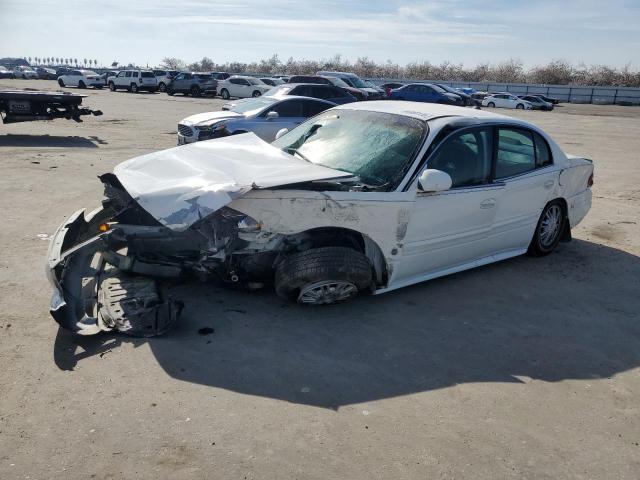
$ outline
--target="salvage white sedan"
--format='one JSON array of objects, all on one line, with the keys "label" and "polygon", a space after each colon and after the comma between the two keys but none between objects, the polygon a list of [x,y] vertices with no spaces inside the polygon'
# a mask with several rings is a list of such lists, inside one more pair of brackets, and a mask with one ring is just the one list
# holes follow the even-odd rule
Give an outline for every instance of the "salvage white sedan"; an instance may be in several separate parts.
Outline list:
[{"label": "salvage white sedan", "polygon": [[280,296],[309,306],[347,301],[361,292],[382,293],[419,282],[527,253],[538,257],[550,253],[586,215],[591,205],[592,161],[565,154],[547,134],[527,122],[483,111],[440,105],[385,101],[353,103],[322,112],[269,144],[250,133],[202,142],[141,156],[118,165],[112,174],[102,175],[106,198],[102,207],[85,216],[83,209],[68,217],[54,235],[50,245],[48,263],[54,293],[50,312],[61,325],[82,335],[115,329],[133,335],[161,335],[178,317],[183,303],[164,296],[155,279],[193,274],[199,278],[250,289],[273,285]]}]

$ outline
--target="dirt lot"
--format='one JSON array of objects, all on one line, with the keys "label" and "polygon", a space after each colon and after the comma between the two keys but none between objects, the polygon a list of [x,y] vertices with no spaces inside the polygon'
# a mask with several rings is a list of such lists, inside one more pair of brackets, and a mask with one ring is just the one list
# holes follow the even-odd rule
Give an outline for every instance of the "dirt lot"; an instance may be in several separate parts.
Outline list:
[{"label": "dirt lot", "polygon": [[[562,106],[553,112],[513,112],[544,127],[567,151],[593,158],[596,168],[593,210],[574,232],[574,240],[542,260],[523,257],[338,307],[306,309],[281,302],[271,291],[249,294],[219,290],[207,284],[191,284],[177,289],[187,305],[181,325],[165,337],[142,341],[118,335],[76,337],[58,329],[48,313],[50,289],[43,273],[47,239],[64,217],[80,207],[96,207],[103,193],[96,175],[133,156],[176,145],[176,122],[190,114],[220,108],[221,100],[87,90],[86,106],[103,109],[104,117],[89,117],[82,125],[63,120],[0,126],[0,199],[2,224],[0,248],[0,479],[136,478],[313,479],[429,478],[640,479],[640,198],[640,108],[579,105]],[[53,82],[0,80],[0,87],[56,88]],[[210,336],[197,333],[204,326],[215,330]]]}]

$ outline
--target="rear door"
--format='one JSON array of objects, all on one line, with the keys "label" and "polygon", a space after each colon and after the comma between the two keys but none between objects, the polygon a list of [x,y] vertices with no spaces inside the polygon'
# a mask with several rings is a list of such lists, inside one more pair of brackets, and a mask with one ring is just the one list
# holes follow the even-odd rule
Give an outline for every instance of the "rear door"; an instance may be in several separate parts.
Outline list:
[{"label": "rear door", "polygon": [[[304,119],[303,114],[305,101],[301,99],[292,98],[280,101],[262,113],[255,121],[251,129],[257,135],[264,140],[270,142],[275,140],[275,136],[278,131],[283,128],[291,129],[300,124]],[[274,112],[278,113],[278,118],[267,118],[268,112]]]},{"label": "rear door", "polygon": [[506,251],[527,248],[531,240],[539,218],[544,207],[549,201],[555,198],[559,177],[559,171],[553,164],[550,148],[542,136],[532,130],[507,126],[496,127],[496,142],[495,181],[505,184],[504,191],[497,206],[494,231],[497,251]]}]

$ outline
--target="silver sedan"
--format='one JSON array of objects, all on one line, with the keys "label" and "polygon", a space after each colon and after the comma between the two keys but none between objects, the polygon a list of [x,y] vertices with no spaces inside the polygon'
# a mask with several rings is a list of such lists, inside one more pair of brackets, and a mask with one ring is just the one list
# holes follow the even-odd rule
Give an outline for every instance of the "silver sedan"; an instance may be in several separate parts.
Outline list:
[{"label": "silver sedan", "polygon": [[278,131],[284,128],[291,129],[306,120],[334,106],[332,102],[313,98],[296,96],[278,97],[263,96],[256,98],[248,99],[233,105],[229,110],[196,114],[181,120],[178,125],[178,145],[243,133],[252,132],[265,141],[270,142],[274,140]]}]

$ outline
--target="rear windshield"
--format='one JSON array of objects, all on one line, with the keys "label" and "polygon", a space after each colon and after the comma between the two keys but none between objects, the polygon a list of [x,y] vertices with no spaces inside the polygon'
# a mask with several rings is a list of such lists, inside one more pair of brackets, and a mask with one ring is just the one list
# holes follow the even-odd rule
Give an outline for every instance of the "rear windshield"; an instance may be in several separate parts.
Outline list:
[{"label": "rear windshield", "polygon": [[141,72],[141,77],[146,78],[153,78],[156,76],[152,73],[154,72]]},{"label": "rear windshield", "polygon": [[196,74],[195,76],[200,80],[205,81],[209,80],[213,77],[209,74]]}]

